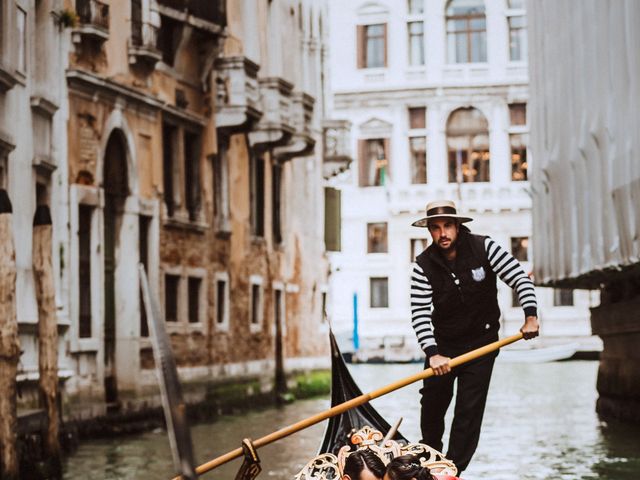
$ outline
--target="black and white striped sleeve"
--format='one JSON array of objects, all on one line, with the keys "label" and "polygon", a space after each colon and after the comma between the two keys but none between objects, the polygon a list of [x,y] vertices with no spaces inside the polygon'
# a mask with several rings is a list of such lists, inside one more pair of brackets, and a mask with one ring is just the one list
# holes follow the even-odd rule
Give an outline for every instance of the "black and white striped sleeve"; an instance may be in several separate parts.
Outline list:
[{"label": "black and white striped sleeve", "polygon": [[432,319],[432,303],[433,293],[431,285],[424,272],[418,264],[414,263],[412,269],[410,295],[412,319],[412,325],[418,340],[420,346],[427,356],[427,358],[438,353],[437,347],[433,332]]},{"label": "black and white striped sleeve", "polygon": [[497,274],[502,281],[517,292],[520,304],[523,309],[526,316],[537,316],[537,302],[533,282],[525,272],[521,264],[506,250],[488,237],[485,240],[485,247],[492,270]]}]

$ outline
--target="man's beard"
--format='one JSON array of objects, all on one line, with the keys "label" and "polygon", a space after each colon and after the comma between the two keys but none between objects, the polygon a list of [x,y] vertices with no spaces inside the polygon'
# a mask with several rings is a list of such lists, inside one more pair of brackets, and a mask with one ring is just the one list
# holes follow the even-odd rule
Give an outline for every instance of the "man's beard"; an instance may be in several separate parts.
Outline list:
[{"label": "man's beard", "polygon": [[436,244],[439,249],[442,253],[448,253],[455,249],[457,244],[457,237],[455,240],[451,240],[451,239],[447,237],[447,239],[450,243],[447,247],[443,247],[440,243],[443,239],[440,239]]}]

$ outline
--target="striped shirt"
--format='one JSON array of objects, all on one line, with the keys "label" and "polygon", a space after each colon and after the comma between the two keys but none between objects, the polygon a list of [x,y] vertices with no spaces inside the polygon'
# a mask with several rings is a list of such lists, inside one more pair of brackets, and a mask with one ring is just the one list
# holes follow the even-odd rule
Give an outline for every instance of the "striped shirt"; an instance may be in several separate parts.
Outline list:
[{"label": "striped shirt", "polygon": [[[487,236],[484,244],[490,266],[499,278],[510,287],[516,291],[521,306],[524,310],[526,316],[537,315],[537,304],[533,282],[525,272],[521,264],[506,250]],[[411,301],[412,325],[422,350],[426,352],[430,346],[432,350],[436,345],[431,317],[433,306],[433,291],[430,283],[421,267],[415,262],[412,270],[410,295]]]}]

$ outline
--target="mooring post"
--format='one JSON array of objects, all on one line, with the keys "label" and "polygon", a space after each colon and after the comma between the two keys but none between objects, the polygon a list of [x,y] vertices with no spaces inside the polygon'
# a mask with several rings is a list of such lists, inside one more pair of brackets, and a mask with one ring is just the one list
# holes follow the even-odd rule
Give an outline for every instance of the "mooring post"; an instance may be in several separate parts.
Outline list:
[{"label": "mooring post", "polygon": [[61,475],[61,462],[59,438],[59,423],[57,403],[58,391],[58,336],[55,303],[55,292],[52,259],[52,224],[49,206],[40,204],[36,209],[33,227],[33,267],[35,282],[36,297],[38,306],[38,347],[39,381],[40,393],[47,416],[47,430],[44,436],[45,453],[52,469]]},{"label": "mooring post", "polygon": [[12,217],[12,206],[6,190],[0,188],[0,478],[7,479],[17,479],[19,474],[19,462],[17,448],[17,424],[16,383],[17,367],[20,355],[20,348],[15,304],[16,274],[15,249],[13,240]]}]

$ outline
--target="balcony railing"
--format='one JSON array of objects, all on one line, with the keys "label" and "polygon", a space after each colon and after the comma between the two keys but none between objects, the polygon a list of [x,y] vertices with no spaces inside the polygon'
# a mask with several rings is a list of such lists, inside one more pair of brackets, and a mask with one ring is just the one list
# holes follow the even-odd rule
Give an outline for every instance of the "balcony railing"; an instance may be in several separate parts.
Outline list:
[{"label": "balcony railing", "polygon": [[76,0],[76,10],[79,20],[79,25],[74,29],[72,38],[74,43],[79,43],[84,39],[88,39],[100,43],[106,41],[109,35],[109,5],[98,0]]},{"label": "balcony railing", "polygon": [[129,48],[129,60],[130,64],[137,64],[148,69],[148,74],[152,71],[155,65],[163,56],[157,46],[158,32],[158,27],[150,23],[137,20],[132,20],[131,27],[131,38]]},{"label": "balcony railing", "polygon": [[143,46],[156,48],[157,43],[158,31],[157,27],[147,22],[137,21],[132,21],[131,41],[133,46]]},{"label": "balcony railing", "polygon": [[334,120],[326,119],[323,124],[323,174],[325,178],[329,178],[347,169],[352,161],[351,152],[349,147],[350,143],[350,135],[351,123],[346,120]]},{"label": "balcony railing", "polygon": [[82,25],[91,25],[108,31],[109,27],[109,5],[98,0],[76,0],[76,12],[79,18],[79,23]]}]

